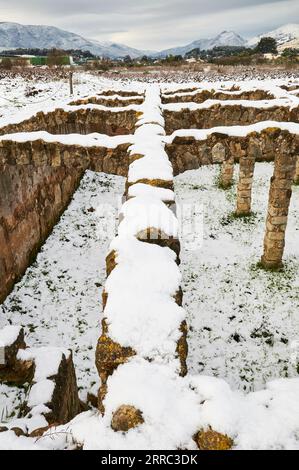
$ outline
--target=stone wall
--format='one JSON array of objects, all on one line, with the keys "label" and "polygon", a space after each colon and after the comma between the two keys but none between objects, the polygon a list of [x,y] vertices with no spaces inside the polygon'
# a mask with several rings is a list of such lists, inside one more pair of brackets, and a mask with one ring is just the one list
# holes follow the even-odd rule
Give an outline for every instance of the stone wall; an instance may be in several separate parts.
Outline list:
[{"label": "stone wall", "polygon": [[47,113],[40,112],[28,119],[20,123],[12,124],[5,126],[0,129],[0,135],[23,132],[46,131],[52,134],[68,134],[75,133],[82,134],[97,133],[106,134],[110,136],[119,135],[130,134],[134,132],[135,124],[137,120],[138,114],[136,110],[115,111],[96,109],[83,109],[85,108],[72,111],[66,111],[62,109],[56,109],[55,111]]},{"label": "stone wall", "polygon": [[299,122],[299,109],[298,107],[291,110],[287,107],[279,106],[274,106],[270,108],[260,108],[238,105],[226,105],[216,104],[210,107],[192,110],[188,108],[182,109],[179,111],[164,110],[165,126],[166,133],[170,134],[179,129],[206,129],[221,126],[248,125],[263,121],[294,122]]},{"label": "stone wall", "polygon": [[74,169],[42,167],[37,168],[32,165],[18,166],[6,166],[4,171],[0,173],[0,192],[1,196],[0,211],[0,302],[4,300],[18,278],[22,275],[37,253],[41,245],[47,237],[60,216],[68,204],[83,174],[83,169]]},{"label": "stone wall", "polygon": [[109,96],[103,97],[98,96],[100,97],[92,97],[84,99],[77,100],[70,103],[68,105],[75,106],[87,104],[95,104],[104,106],[109,107],[123,107],[131,105],[139,105],[143,103],[143,98],[142,96],[138,97],[128,97],[125,99],[121,99],[116,97],[111,99]]}]

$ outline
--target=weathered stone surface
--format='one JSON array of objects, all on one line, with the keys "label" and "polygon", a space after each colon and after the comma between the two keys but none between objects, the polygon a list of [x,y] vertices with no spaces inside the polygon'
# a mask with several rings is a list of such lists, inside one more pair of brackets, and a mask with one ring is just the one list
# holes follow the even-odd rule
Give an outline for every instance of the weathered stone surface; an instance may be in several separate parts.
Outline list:
[{"label": "weathered stone surface", "polygon": [[127,176],[129,162],[128,151],[129,144],[121,144],[114,148],[108,148],[96,146],[86,148],[78,145],[66,145],[58,142],[54,143],[46,142],[40,139],[32,142],[16,142],[8,140],[2,140],[0,148],[0,170],[4,171],[9,166],[23,166],[32,165],[32,167],[63,167],[71,171],[78,170],[84,171],[88,169],[95,171],[102,171],[106,173]]},{"label": "weathered stone surface", "polygon": [[116,266],[117,264],[116,260],[117,254],[115,250],[112,250],[108,255],[106,258],[106,270],[107,278]]},{"label": "weathered stone surface", "polygon": [[54,434],[56,429],[60,424],[61,423],[53,423],[51,425],[36,429],[29,434],[29,437],[34,438],[38,438],[42,436],[46,433],[49,435]]},{"label": "weathered stone surface", "polygon": [[22,361],[16,360],[14,364],[9,367],[3,368],[5,369],[0,369],[0,382],[10,384],[21,385],[27,383],[31,383],[33,378],[35,369],[35,365],[33,361]]},{"label": "weathered stone surface", "polygon": [[234,444],[232,439],[228,436],[217,432],[211,429],[206,431],[202,430],[203,431],[198,432],[194,439],[197,445],[200,450],[230,450]]},{"label": "weathered stone surface", "polygon": [[223,162],[221,166],[221,170],[219,180],[219,185],[222,189],[226,189],[230,188],[233,182],[234,170],[234,156],[232,152],[228,151],[227,151]]},{"label": "weathered stone surface", "polygon": [[299,185],[299,156],[298,154],[297,159],[295,173],[294,179],[294,183],[297,185]]},{"label": "weathered stone surface", "polygon": [[142,412],[134,407],[129,405],[122,405],[114,412],[112,417],[111,424],[112,429],[117,432],[121,431],[122,432],[126,432],[133,428],[135,428],[140,425],[144,423],[144,420],[142,416]]}]

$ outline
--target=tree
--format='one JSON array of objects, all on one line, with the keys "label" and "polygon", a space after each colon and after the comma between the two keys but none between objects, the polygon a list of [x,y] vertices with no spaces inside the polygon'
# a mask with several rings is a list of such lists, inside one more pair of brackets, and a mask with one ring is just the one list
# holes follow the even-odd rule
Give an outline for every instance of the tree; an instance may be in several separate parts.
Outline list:
[{"label": "tree", "polygon": [[255,49],[255,52],[264,54],[265,53],[271,53],[276,54],[277,52],[277,43],[275,39],[271,37],[265,37],[261,38]]}]

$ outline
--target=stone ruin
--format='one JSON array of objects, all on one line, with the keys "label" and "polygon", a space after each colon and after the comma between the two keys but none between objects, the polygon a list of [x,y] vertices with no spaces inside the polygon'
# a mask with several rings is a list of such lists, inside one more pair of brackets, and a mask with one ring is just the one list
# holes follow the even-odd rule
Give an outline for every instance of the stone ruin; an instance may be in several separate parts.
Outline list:
[{"label": "stone ruin", "polygon": [[[106,258],[107,281],[103,296],[102,331],[96,348],[96,364],[101,381],[97,405],[100,412],[105,414],[105,398],[109,392],[109,380],[118,368],[134,358],[151,362],[159,361],[175,368],[182,377],[187,374],[186,360],[188,351],[186,319],[182,315],[182,291],[178,282],[173,290],[162,292],[177,321],[175,347],[167,351],[166,360],[162,344],[158,345],[153,358],[150,351],[141,351],[133,344],[120,344],[111,333],[112,315],[116,304],[134,296],[134,287],[129,278],[124,279],[121,273],[128,269],[128,258],[134,266],[134,276],[138,279],[144,277],[145,269],[160,269],[149,262],[152,257],[170,272],[179,273],[180,242],[178,235],[173,186],[173,176],[204,165],[221,164],[219,186],[225,190],[232,185],[236,161],[240,167],[236,201],[236,216],[247,216],[251,215],[251,197],[255,163],[265,161],[274,163],[274,172],[271,181],[263,253],[261,248],[261,265],[267,269],[279,269],[282,264],[288,213],[293,184],[299,182],[299,129],[294,133],[288,123],[298,123],[298,107],[291,108],[287,103],[278,103],[268,90],[202,90],[194,88],[162,92],[158,85],[145,88],[144,96],[134,92],[108,90],[98,95],[73,102],[65,109],[58,109],[48,113],[39,113],[23,122],[10,124],[0,130],[0,191],[1,195],[0,212],[0,302],[4,299],[31,262],[67,205],[87,169],[125,176],[127,180],[119,234],[129,233],[130,243],[120,243],[118,236],[112,243],[113,248]],[[54,375],[43,379],[52,382],[51,400],[45,400],[43,414],[48,424],[66,423],[85,408],[79,400],[71,352],[55,351],[59,358]],[[36,377],[39,353],[26,348],[22,329],[16,327],[14,340],[5,346],[5,364],[0,367],[0,381],[4,383],[32,383],[32,390],[40,385]],[[111,424],[112,430],[125,432],[143,423],[144,419],[142,410],[124,402],[113,414]],[[232,439],[212,429],[205,430],[199,429],[193,438],[200,449],[230,449],[233,445]],[[155,198],[155,210],[166,223],[158,225],[149,213],[147,194]],[[144,285],[144,295],[149,304],[156,298],[157,287]],[[171,334],[158,326],[159,335],[167,342]],[[136,215],[138,229],[128,223],[132,213]],[[28,416],[37,404],[29,399]],[[241,134],[233,128],[241,124],[245,126]],[[165,246],[170,249],[165,259],[162,250]],[[140,258],[136,259],[134,250],[140,250]],[[149,214],[145,223],[142,216],[144,212]],[[218,100],[214,105],[205,100]],[[121,289],[115,287],[116,279]],[[81,134],[80,142],[75,134]],[[137,211],[139,203],[143,211]],[[127,297],[122,297],[122,288]]]}]

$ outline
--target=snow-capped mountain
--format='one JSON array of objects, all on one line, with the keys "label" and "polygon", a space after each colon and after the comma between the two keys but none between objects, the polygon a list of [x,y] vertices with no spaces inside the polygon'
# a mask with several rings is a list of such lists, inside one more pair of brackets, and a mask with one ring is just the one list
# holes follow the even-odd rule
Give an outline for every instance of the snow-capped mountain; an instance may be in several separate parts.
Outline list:
[{"label": "snow-capped mountain", "polygon": [[245,40],[239,35],[232,31],[224,31],[212,38],[202,39],[197,40],[185,46],[172,48],[164,50],[157,54],[158,56],[177,55],[184,55],[188,52],[198,47],[201,50],[209,50],[215,47],[220,46],[245,46]]},{"label": "snow-capped mountain", "polygon": [[52,26],[34,25],[24,25],[16,23],[6,22],[0,22],[0,50],[23,48],[31,48],[50,49],[54,47],[61,49],[78,49],[84,51],[89,51],[95,55],[113,57],[123,57],[129,54],[132,58],[151,53],[148,51],[144,51],[132,48],[121,44],[109,42],[101,42],[90,39],[86,39],[81,36]]},{"label": "snow-capped mountain", "polygon": [[272,31],[262,34],[251,39],[247,43],[248,46],[255,46],[259,41],[263,37],[271,37],[276,39],[279,49],[283,49],[289,47],[295,47],[293,48],[299,47],[299,24],[287,24],[276,29]]}]

